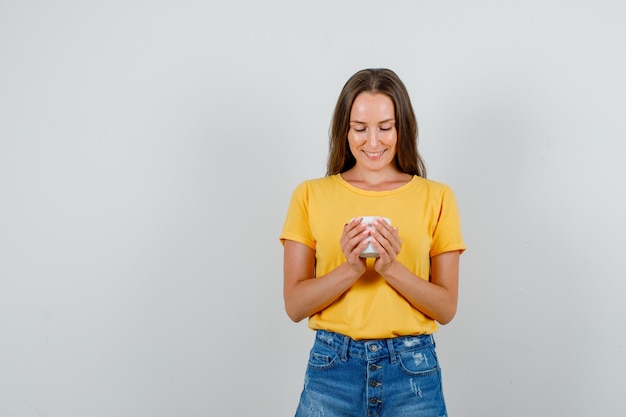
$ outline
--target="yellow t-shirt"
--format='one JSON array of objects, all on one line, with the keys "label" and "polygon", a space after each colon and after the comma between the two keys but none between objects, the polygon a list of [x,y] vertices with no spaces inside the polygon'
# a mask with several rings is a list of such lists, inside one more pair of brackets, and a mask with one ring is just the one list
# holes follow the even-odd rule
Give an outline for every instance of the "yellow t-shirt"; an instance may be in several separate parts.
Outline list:
[{"label": "yellow t-shirt", "polygon": [[[445,252],[465,250],[461,232],[459,214],[455,198],[450,188],[443,184],[416,176],[408,183],[394,190],[382,191],[369,191],[354,187],[337,175],[306,181],[300,184],[293,193],[280,239],[299,242],[315,250],[316,261],[315,276],[323,276],[346,261],[340,246],[340,239],[344,226],[352,218],[363,216],[379,216],[389,218],[393,226],[397,227],[403,245],[396,259],[422,279],[428,280],[430,276],[430,258]],[[437,323],[416,309],[378,274],[373,269],[374,259],[367,259],[367,272],[331,305],[309,318],[309,327],[340,333],[355,339],[372,339],[432,333],[437,330]]]}]

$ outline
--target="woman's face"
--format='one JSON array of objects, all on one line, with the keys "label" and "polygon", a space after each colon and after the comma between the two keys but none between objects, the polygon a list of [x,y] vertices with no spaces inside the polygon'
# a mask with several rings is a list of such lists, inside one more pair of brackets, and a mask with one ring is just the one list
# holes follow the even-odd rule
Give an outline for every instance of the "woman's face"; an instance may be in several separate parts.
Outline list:
[{"label": "woman's face", "polygon": [[396,152],[397,136],[394,105],[390,97],[381,93],[363,92],[356,97],[352,106],[350,116],[350,127],[348,133],[348,140],[350,149],[356,160],[356,167],[372,171],[380,171],[389,167],[396,167],[393,163]]}]

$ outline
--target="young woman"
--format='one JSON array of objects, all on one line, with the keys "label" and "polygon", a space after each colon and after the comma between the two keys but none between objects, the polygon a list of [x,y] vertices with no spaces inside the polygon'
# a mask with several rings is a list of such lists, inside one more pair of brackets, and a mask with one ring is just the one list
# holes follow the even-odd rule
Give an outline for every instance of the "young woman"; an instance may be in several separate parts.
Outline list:
[{"label": "young woman", "polygon": [[[462,239],[458,209],[451,189],[443,184],[426,179],[425,167],[417,149],[417,123],[407,90],[396,74],[389,69],[366,69],[353,74],[341,91],[332,119],[327,176],[303,182],[295,189],[288,210],[281,238],[284,248],[284,300],[288,317],[297,322],[308,317],[309,327],[317,332],[312,348],[296,417],[403,416],[447,416],[433,334],[440,324],[446,324],[455,316],[457,306],[459,258],[465,247]],[[360,257],[369,243],[378,253],[377,257]],[[371,225],[361,221],[364,216],[378,216]]]}]

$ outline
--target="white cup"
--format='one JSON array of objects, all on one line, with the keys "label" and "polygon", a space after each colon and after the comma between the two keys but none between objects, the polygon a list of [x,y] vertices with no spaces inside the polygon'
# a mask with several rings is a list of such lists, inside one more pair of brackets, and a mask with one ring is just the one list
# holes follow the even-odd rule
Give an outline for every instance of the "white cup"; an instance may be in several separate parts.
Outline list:
[{"label": "white cup", "polygon": [[[369,242],[366,248],[358,255],[362,258],[376,258],[380,256],[379,254],[373,246],[371,242]],[[381,216],[362,216],[362,222],[366,223],[370,227],[375,220]],[[382,216],[382,219],[391,225],[391,220]],[[371,241],[372,236],[368,236],[367,241]]]}]

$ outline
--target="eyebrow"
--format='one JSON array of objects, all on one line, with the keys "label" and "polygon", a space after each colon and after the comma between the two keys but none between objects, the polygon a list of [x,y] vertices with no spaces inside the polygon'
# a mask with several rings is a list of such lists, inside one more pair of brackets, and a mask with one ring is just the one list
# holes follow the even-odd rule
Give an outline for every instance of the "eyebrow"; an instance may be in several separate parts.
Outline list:
[{"label": "eyebrow", "polygon": [[[379,124],[393,122],[395,123],[395,118],[389,118],[391,119],[386,119],[379,122],[377,123]],[[366,122],[364,122],[356,120],[350,120],[349,123],[362,124],[366,124]]]}]

